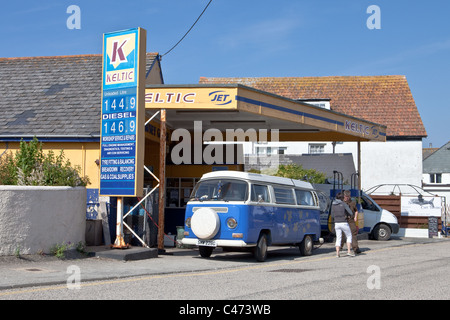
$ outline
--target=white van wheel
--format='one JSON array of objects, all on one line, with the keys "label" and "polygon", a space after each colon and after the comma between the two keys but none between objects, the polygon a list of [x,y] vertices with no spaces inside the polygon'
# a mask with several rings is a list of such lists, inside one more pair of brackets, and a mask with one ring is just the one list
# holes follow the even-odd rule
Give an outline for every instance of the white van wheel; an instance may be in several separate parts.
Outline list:
[{"label": "white van wheel", "polygon": [[390,227],[384,224],[379,224],[374,228],[373,232],[373,236],[375,240],[384,241],[386,241],[390,239],[391,236],[391,232]]},{"label": "white van wheel", "polygon": [[191,228],[193,232],[199,239],[203,239],[205,240],[213,238],[217,233],[219,229],[220,225],[220,220],[218,214],[211,208],[204,207],[195,211],[191,219]]}]

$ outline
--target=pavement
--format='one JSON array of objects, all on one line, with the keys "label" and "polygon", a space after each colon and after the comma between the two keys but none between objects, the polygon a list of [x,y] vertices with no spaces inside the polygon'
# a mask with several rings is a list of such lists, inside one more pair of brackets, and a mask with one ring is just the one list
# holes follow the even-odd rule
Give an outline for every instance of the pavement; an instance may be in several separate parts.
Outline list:
[{"label": "pavement", "polygon": [[[198,249],[167,248],[163,251],[151,248],[135,247],[130,247],[126,249],[114,249],[109,246],[86,247],[85,253],[80,253],[75,250],[70,250],[66,252],[65,258],[60,259],[52,255],[40,255],[0,256],[0,290],[13,289],[38,286],[45,286],[66,284],[73,279],[75,272],[79,272],[81,282],[124,278],[128,277],[214,270],[225,268],[231,268],[254,263],[252,255],[248,254],[242,259],[226,261],[226,259],[217,263],[217,260],[204,259],[199,256]],[[217,248],[214,252],[220,253],[221,249]]]},{"label": "pavement", "polygon": [[[38,286],[65,285],[72,281],[77,273],[81,282],[117,279],[130,277],[206,271],[244,267],[257,263],[250,253],[232,253],[224,252],[218,247],[214,252],[212,258],[206,259],[199,257],[198,249],[166,248],[163,252],[156,249],[149,249],[141,247],[131,247],[127,249],[113,249],[108,246],[86,247],[85,253],[80,253],[75,250],[69,250],[63,260],[51,255],[0,256],[0,290],[4,290]],[[387,241],[379,241],[363,240],[365,245],[373,249],[393,246],[397,246],[434,241],[448,241],[450,238],[442,239],[424,239],[397,238]],[[290,247],[270,247],[273,252],[271,259],[289,259],[294,256],[299,256],[298,248]],[[334,243],[324,243],[316,254],[324,254],[335,255]]]}]

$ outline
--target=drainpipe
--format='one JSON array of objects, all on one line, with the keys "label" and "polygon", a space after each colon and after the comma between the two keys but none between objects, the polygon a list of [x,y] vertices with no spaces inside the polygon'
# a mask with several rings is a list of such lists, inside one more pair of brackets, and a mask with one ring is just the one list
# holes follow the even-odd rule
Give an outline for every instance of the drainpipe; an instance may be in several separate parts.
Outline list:
[{"label": "drainpipe", "polygon": [[359,140],[357,143],[358,161],[358,172],[359,176],[358,183],[358,189],[361,190],[361,143]]},{"label": "drainpipe", "polygon": [[166,151],[166,110],[161,108],[160,119],[160,148],[159,171],[159,184],[160,182],[159,191],[159,207],[158,222],[159,226],[158,241],[158,251],[164,254],[164,224],[165,190],[165,173]]}]

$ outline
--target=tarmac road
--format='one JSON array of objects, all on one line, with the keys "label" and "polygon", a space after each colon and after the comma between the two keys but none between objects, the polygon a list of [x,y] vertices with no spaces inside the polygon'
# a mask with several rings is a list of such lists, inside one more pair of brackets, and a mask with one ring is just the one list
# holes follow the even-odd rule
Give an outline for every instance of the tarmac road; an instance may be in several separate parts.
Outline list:
[{"label": "tarmac road", "polygon": [[[334,300],[360,299],[371,300],[450,299],[450,239],[409,239],[395,238],[386,242],[363,240],[359,242],[363,253],[355,257],[335,257],[334,244],[326,243],[314,250],[313,255],[308,257],[300,256],[297,248],[270,248],[267,262],[257,263],[249,253],[224,253],[219,250],[208,259],[199,258],[197,250],[185,249],[167,249],[169,255],[160,255],[156,258],[125,262],[97,257],[60,260],[53,258],[25,257],[21,259],[14,257],[0,257],[0,300],[28,300],[41,299],[50,300],[81,299],[85,300],[106,299],[126,300],[130,299],[209,300],[251,300],[255,303],[272,299],[281,300],[315,299]],[[216,312],[225,312],[221,309]]]}]

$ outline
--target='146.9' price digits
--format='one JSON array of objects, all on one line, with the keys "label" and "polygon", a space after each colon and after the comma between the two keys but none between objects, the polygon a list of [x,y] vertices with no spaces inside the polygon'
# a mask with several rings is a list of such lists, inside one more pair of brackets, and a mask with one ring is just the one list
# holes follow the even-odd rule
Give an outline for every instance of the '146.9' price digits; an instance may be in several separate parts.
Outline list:
[{"label": "'146.9' price digits", "polygon": [[135,134],[136,128],[136,120],[134,119],[127,119],[123,120],[109,121],[104,121],[102,130],[104,135],[127,134]]}]

